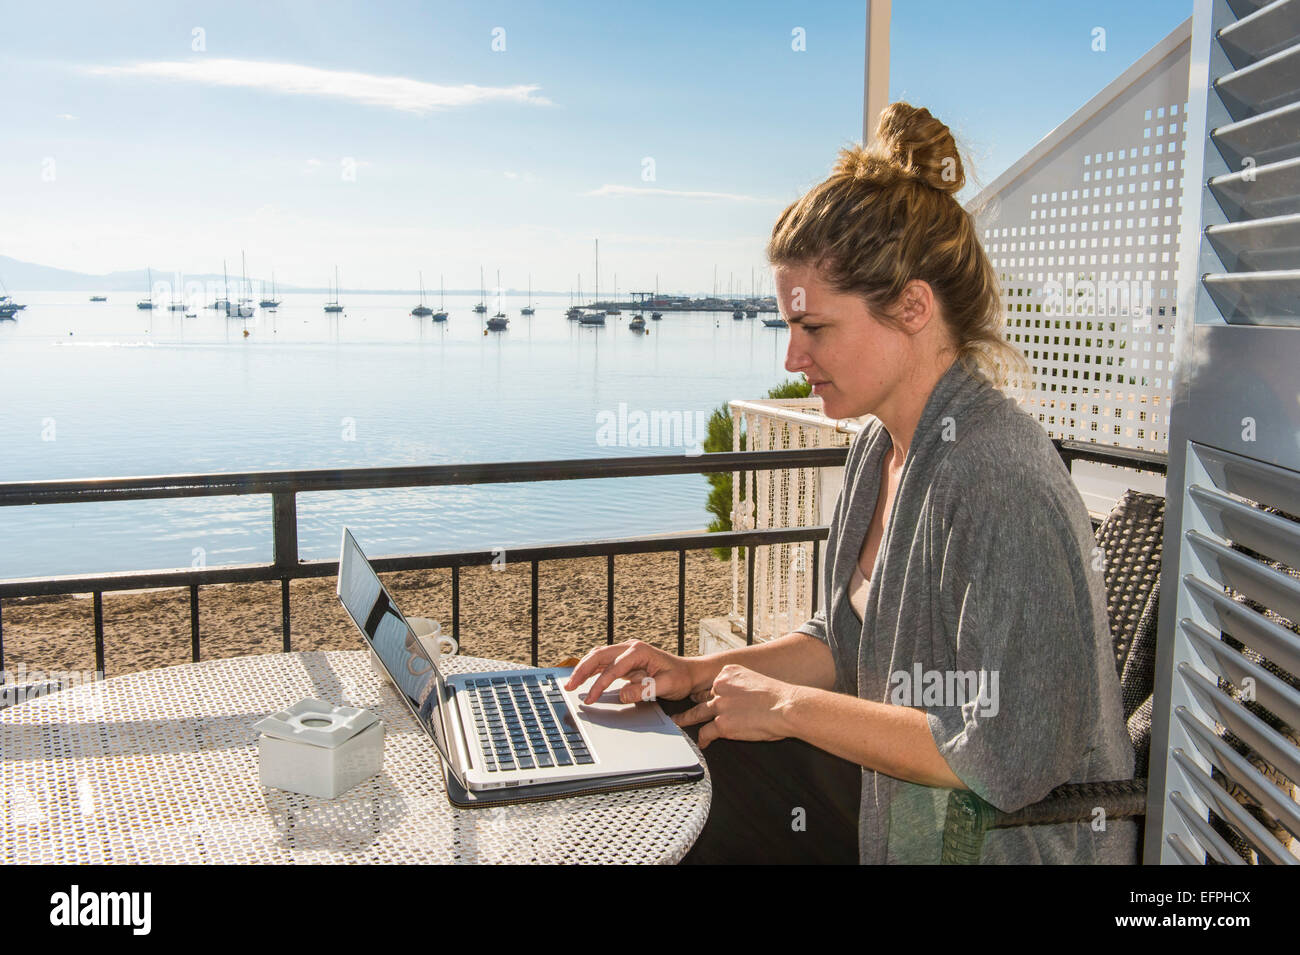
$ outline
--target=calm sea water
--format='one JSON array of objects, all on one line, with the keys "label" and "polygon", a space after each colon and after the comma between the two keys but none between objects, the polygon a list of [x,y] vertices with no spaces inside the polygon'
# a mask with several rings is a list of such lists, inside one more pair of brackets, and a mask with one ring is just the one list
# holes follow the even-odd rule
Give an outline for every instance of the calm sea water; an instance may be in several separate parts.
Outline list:
[{"label": "calm sea water", "polygon": [[[326,316],[321,295],[286,295],[280,309],[242,322],[203,308],[190,320],[164,309],[138,310],[135,295],[111,293],[107,303],[89,303],[89,293],[40,292],[15,296],[29,305],[16,322],[0,322],[0,481],[302,468],[330,468],[687,453],[682,435],[662,435],[656,445],[608,444],[621,414],[634,425],[638,411],[695,422],[729,399],[758,397],[790,375],[782,369],[789,332],[721,313],[667,313],[642,336],[626,328],[631,312],[609,317],[605,328],[585,328],[565,318],[567,299],[534,299],[535,317],[519,316],[524,296],[504,299],[510,329],[485,335],[472,297],[448,297],[446,325],[411,317],[412,295],[344,294],[344,315]],[[340,527],[346,522],[373,554],[502,546],[701,529],[709,523],[704,475],[308,494],[298,496],[300,555],[307,560],[336,557]],[[270,497],[241,497],[0,508],[0,578],[239,563],[271,560]]]}]

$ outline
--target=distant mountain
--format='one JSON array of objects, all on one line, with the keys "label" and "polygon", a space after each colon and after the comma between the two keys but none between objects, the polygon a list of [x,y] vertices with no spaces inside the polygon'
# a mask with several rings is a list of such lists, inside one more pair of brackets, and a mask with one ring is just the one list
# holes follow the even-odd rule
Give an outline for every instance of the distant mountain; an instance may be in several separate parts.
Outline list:
[{"label": "distant mountain", "polygon": [[[102,275],[88,274],[31,263],[0,255],[0,279],[10,291],[73,291],[114,292],[129,291],[143,294],[148,281],[148,270],[118,271]],[[183,281],[223,282],[220,274],[199,274],[185,273]],[[174,273],[165,269],[153,268],[152,273],[155,282],[168,280]],[[277,291],[308,292],[317,290],[292,287],[277,283]],[[253,290],[260,290],[261,280],[249,278]],[[239,281],[238,274],[230,275],[232,283]],[[269,291],[269,280],[266,284]]]},{"label": "distant mountain", "polygon": [[[71,291],[143,293],[148,282],[148,270],[118,271],[102,275],[88,274],[31,263],[0,255],[0,279],[12,295],[16,291]],[[276,293],[325,293],[331,290],[324,287],[300,287],[276,282]],[[361,289],[353,287],[341,290],[342,294],[357,292],[388,293],[418,296],[418,289]],[[183,273],[184,282],[222,283],[223,278],[221,274]],[[254,295],[270,290],[270,280],[249,276],[249,283]],[[176,273],[155,266],[151,271],[155,283],[167,281]],[[446,289],[446,295],[479,295],[479,288],[469,289]],[[550,292],[534,289],[532,293],[535,298],[567,295],[562,292]],[[505,294],[513,297],[525,294],[525,289],[506,288]],[[233,271],[229,276],[232,284],[238,284],[239,274]],[[438,294],[437,288],[426,289],[426,296]]]}]

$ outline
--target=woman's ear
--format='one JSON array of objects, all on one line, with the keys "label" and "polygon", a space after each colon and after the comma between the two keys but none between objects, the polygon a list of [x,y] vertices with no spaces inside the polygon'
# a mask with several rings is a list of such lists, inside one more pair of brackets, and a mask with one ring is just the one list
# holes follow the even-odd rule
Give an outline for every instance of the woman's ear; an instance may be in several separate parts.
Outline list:
[{"label": "woman's ear", "polygon": [[924,330],[931,321],[941,318],[939,305],[929,284],[921,279],[913,279],[907,283],[899,297],[895,312],[899,327],[908,334],[916,334]]}]

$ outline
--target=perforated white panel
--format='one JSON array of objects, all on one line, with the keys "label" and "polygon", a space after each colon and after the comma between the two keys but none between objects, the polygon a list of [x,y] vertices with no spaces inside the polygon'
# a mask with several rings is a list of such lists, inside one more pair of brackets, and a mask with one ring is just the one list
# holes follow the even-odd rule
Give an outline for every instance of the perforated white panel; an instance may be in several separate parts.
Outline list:
[{"label": "perforated white panel", "polygon": [[1053,437],[1164,452],[1167,448],[1177,290],[1177,270],[1190,26],[1185,23],[1054,131],[970,204],[986,249],[1003,285],[1006,338],[1025,353],[1034,379],[1021,401]]}]

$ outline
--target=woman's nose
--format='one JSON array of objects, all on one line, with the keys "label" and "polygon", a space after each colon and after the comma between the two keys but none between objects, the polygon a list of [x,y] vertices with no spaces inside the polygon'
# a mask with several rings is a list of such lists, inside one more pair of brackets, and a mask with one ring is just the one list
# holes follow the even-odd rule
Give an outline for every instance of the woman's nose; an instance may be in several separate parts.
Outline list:
[{"label": "woman's nose", "polygon": [[787,371],[792,372],[798,372],[804,370],[809,364],[806,354],[801,348],[797,347],[794,335],[792,333],[787,349],[787,353],[784,366]]}]

